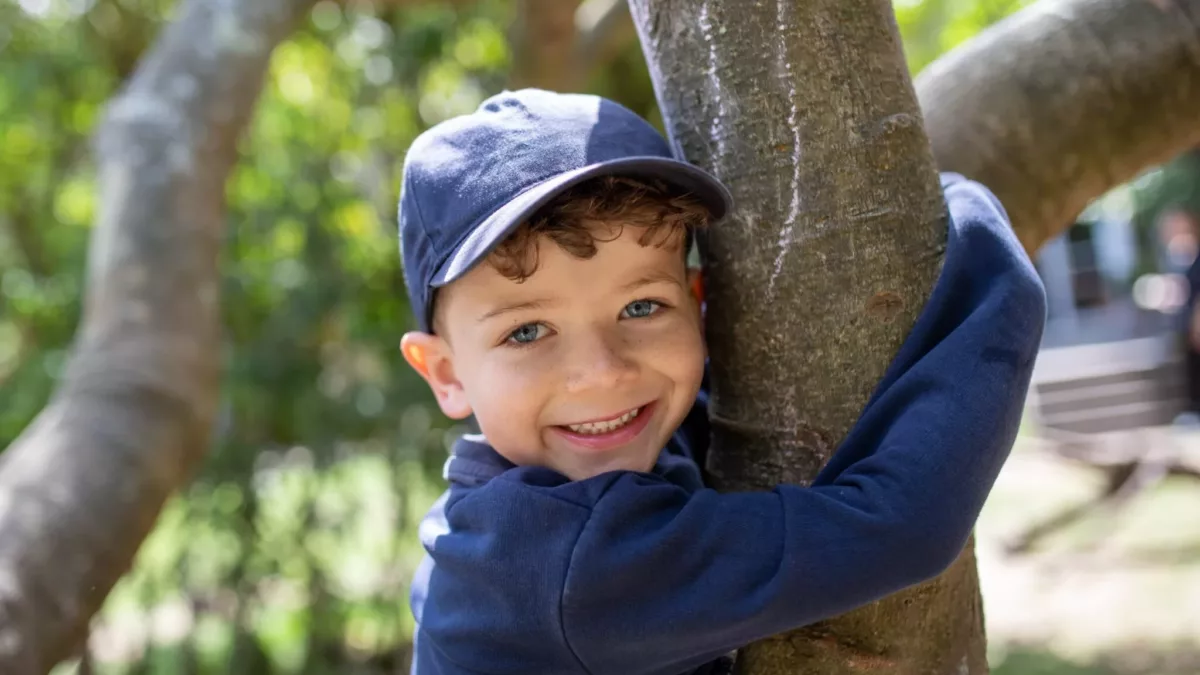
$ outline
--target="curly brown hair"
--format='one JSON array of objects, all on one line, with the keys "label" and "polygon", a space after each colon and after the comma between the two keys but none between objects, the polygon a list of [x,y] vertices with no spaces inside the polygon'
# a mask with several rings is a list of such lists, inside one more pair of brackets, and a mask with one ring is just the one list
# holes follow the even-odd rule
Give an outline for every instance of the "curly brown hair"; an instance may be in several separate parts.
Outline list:
[{"label": "curly brown hair", "polygon": [[[586,260],[597,254],[596,242],[616,239],[627,225],[646,228],[637,241],[644,246],[683,245],[688,231],[705,227],[710,223],[713,214],[699,199],[665,182],[641,180],[626,177],[606,176],[587,180],[561,193],[537,211],[493,250],[486,261],[507,278],[521,282],[533,275],[538,266],[538,237],[545,236],[575,257]],[[432,324],[434,334],[445,334],[438,289],[434,297]]]},{"label": "curly brown hair", "polygon": [[488,263],[504,276],[520,282],[531,276],[538,268],[538,238],[545,236],[574,257],[587,260],[596,255],[596,241],[609,241],[619,236],[626,225],[645,228],[637,242],[643,246],[682,246],[688,231],[704,227],[711,221],[712,213],[699,199],[680,189],[659,180],[645,180],[619,176],[604,176],[585,181],[565,191],[546,204],[502,242],[488,258]]}]

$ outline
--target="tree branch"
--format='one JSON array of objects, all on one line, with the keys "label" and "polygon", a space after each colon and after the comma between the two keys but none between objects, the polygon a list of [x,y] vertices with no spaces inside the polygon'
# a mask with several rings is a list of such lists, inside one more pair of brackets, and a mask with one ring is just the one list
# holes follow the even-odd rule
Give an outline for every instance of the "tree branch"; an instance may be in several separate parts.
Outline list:
[{"label": "tree branch", "polygon": [[637,37],[626,0],[583,0],[575,11],[574,20],[576,31],[574,59],[586,76],[586,70],[600,63],[606,63],[624,48],[635,41]]},{"label": "tree branch", "polygon": [[1200,142],[1200,0],[1042,0],[1000,22],[934,62],[917,77],[916,85],[935,155],[941,168],[961,172],[991,187],[1008,210],[1023,244],[1031,251],[1070,225],[1090,200]]},{"label": "tree branch", "polygon": [[579,91],[586,85],[589,73],[600,64],[606,63],[637,37],[625,0],[585,0],[574,7],[564,0],[519,0],[517,7],[517,18],[509,34],[514,53],[514,66],[510,79],[513,88],[532,86],[561,91]]},{"label": "tree branch", "polygon": [[306,13],[314,0],[258,0],[251,2],[189,0],[137,69],[126,89],[111,102],[97,136],[101,206],[89,253],[89,280],[83,320],[63,382],[47,407],[0,458],[0,672],[13,675],[44,673],[78,649],[90,619],[130,562],[168,495],[188,478],[206,450],[219,390],[218,253],[224,214],[224,182],[236,158],[236,139],[251,114],[272,49]]},{"label": "tree branch", "polygon": [[572,58],[575,35],[574,20],[575,5],[565,0],[518,0],[517,15],[510,32],[510,42],[513,46],[514,62],[510,79],[512,88],[537,87],[560,91],[573,91],[580,85],[578,71]]}]

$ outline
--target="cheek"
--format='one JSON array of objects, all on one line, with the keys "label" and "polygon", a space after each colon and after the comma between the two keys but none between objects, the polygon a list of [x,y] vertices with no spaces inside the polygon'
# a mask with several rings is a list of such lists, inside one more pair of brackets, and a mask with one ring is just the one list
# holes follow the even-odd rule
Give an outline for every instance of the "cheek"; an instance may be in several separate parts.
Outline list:
[{"label": "cheek", "polygon": [[477,377],[488,382],[498,392],[509,392],[534,388],[546,377],[546,373],[550,370],[545,363],[537,358],[534,349],[527,352],[512,354],[497,354],[480,362],[477,366]]},{"label": "cheek", "polygon": [[667,374],[682,384],[695,383],[697,387],[702,376],[705,354],[705,347],[698,323],[689,321],[665,323],[651,335],[646,336],[645,345],[650,365],[656,369]]},{"label": "cheek", "polygon": [[538,414],[541,405],[545,398],[549,369],[529,362],[524,358],[512,358],[513,355],[494,354],[469,364],[467,373],[463,376],[468,396],[481,425],[488,424],[495,428],[512,428]]}]

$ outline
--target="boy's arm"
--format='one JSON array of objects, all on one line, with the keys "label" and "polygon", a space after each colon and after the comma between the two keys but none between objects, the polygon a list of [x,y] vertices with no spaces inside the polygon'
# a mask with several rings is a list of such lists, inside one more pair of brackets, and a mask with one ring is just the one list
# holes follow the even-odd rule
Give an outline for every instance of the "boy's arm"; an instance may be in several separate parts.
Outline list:
[{"label": "boy's arm", "polygon": [[765,493],[719,494],[709,489],[691,493],[649,475],[619,474],[598,500],[572,551],[560,605],[565,643],[589,672],[680,672],[754,640],[844,612],[941,573],[959,554],[1014,440],[1044,322],[1044,291],[995,198],[981,186],[949,174],[943,179],[952,219],[943,271],[921,316],[849,435],[811,487],[782,486]]}]

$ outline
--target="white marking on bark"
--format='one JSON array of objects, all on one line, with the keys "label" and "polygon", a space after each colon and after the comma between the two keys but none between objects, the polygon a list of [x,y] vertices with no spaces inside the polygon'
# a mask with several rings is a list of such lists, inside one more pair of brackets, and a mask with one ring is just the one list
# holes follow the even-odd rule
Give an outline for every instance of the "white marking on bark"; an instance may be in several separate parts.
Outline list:
[{"label": "white marking on bark", "polygon": [[958,675],[970,675],[970,670],[969,666],[968,657],[964,655],[958,666]]},{"label": "white marking on bark", "polygon": [[[768,296],[773,298],[776,280],[781,273],[786,255],[794,243],[794,228],[800,209],[800,197],[799,190],[800,176],[801,142],[798,121],[797,93],[791,73],[792,66],[787,60],[787,54],[784,40],[777,40],[776,45],[777,77],[782,78],[788,88],[788,128],[792,135],[792,173],[789,189],[789,206],[777,244],[778,249],[771,276],[768,282]],[[781,30],[786,29],[786,8],[787,0],[776,0],[776,22]]]},{"label": "white marking on bark", "polygon": [[784,260],[789,250],[795,242],[793,237],[794,227],[790,222],[784,226],[777,241],[777,246],[778,250],[775,258],[771,275],[768,282],[768,297],[773,299],[775,290],[776,281],[782,272]]},{"label": "white marking on bark", "polygon": [[727,153],[727,144],[721,132],[721,124],[726,118],[728,111],[726,99],[718,73],[718,63],[717,52],[713,37],[714,26],[709,15],[709,4],[707,0],[701,4],[698,21],[702,36],[708,51],[705,71],[709,86],[709,93],[717,108],[717,114],[711,119],[708,131],[709,139],[716,144],[716,151],[712,159],[714,171],[718,179],[723,177],[723,162]]}]

